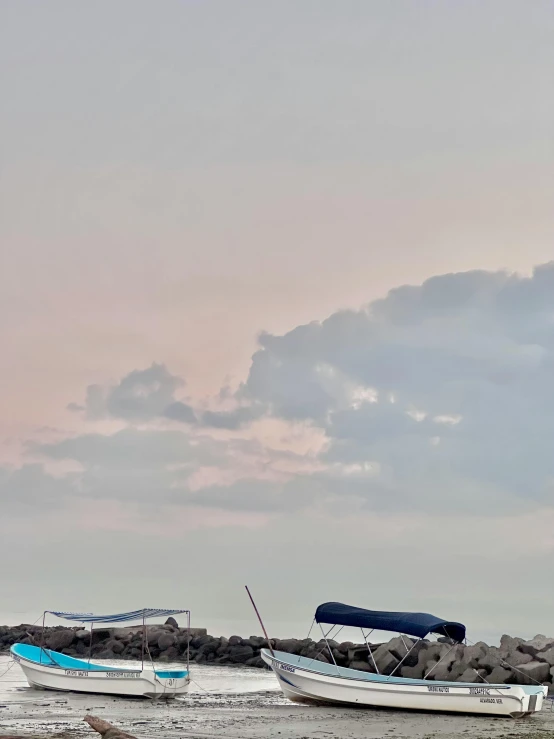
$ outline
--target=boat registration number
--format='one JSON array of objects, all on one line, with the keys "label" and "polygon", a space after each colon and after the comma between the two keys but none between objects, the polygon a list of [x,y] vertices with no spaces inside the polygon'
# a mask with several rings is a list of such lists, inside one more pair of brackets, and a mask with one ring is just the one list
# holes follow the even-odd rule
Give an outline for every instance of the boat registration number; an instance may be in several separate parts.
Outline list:
[{"label": "boat registration number", "polygon": [[65,674],[69,676],[78,677],[86,677],[90,676],[88,671],[75,670],[65,670]]},{"label": "boat registration number", "polygon": [[281,663],[279,666],[280,668],[281,669],[288,672],[293,673],[295,672],[295,668],[292,667],[286,664]]},{"label": "boat registration number", "polygon": [[123,672],[111,671],[105,673],[107,678],[137,678],[141,676],[139,672],[132,673],[134,672]]}]

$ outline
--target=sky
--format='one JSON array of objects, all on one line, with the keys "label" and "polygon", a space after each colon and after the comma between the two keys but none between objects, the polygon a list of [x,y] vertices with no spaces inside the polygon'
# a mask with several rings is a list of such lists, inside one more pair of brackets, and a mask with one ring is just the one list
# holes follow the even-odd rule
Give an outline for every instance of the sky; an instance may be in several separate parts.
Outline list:
[{"label": "sky", "polygon": [[340,600],[378,610],[424,610],[467,623],[470,636],[548,633],[554,600],[547,581],[554,545],[554,382],[554,99],[552,95],[554,5],[549,1],[233,0],[167,1],[2,0],[0,7],[1,130],[0,209],[0,540],[2,612],[190,606],[198,626],[259,632],[242,586],[249,584],[273,634],[303,636],[320,601]]}]

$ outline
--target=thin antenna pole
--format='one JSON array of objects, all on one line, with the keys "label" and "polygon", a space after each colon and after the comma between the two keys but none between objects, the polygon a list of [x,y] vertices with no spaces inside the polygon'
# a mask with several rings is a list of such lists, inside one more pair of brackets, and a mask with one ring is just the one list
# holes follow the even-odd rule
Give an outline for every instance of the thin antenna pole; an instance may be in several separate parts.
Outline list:
[{"label": "thin antenna pole", "polygon": [[244,586],[247,592],[260,624],[263,631],[265,637],[268,643],[269,649],[272,655],[275,656],[275,654],[270,640],[267,634],[267,632],[261,618],[252,596],[249,590],[248,586]]}]

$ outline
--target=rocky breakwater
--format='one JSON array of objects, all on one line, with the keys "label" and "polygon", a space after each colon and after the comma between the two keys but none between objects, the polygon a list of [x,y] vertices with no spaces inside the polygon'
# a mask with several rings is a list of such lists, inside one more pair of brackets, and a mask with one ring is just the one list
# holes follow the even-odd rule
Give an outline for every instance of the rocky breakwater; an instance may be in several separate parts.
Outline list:
[{"label": "rocky breakwater", "polygon": [[[446,640],[416,642],[406,637],[396,637],[385,643],[368,645],[329,640],[332,656],[324,640],[272,639],[274,649],[320,661],[367,672],[376,672],[375,665],[380,673],[420,679],[427,675],[430,680],[481,683],[533,684],[540,683],[552,686],[554,679],[554,639],[539,634],[529,641],[504,635],[499,646],[490,646],[482,642],[469,646],[451,643]],[[199,664],[264,666],[259,651],[269,645],[263,637],[216,637],[208,635],[205,629],[182,629],[171,619],[169,624],[147,626],[146,640],[151,657],[158,662],[185,662],[188,648],[191,661]],[[45,630],[44,643],[47,648],[75,657],[87,658],[90,650],[93,658],[101,660],[122,659],[140,660],[142,655],[142,627],[93,629],[91,649],[91,631],[77,628],[53,627]],[[41,645],[41,627],[23,625],[15,627],[0,627],[0,651],[7,651],[13,643],[20,642]]]}]

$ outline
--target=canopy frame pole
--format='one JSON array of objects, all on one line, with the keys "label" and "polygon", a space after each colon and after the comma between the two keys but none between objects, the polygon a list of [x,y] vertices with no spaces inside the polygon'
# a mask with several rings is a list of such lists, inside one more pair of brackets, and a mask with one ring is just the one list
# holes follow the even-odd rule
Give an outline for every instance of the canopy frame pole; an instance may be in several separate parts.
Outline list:
[{"label": "canopy frame pole", "polygon": [[190,630],[191,624],[190,611],[187,611],[187,676],[190,680],[190,643],[191,639]]},{"label": "canopy frame pole", "polygon": [[40,654],[39,663],[42,664],[42,656],[44,648],[45,640],[45,623],[46,611],[43,612],[42,627],[41,635]]},{"label": "canopy frame pole", "polygon": [[143,611],[142,628],[142,634],[141,657],[141,662],[142,664],[141,671],[144,671],[144,658],[145,652],[146,632],[145,615]]},{"label": "canopy frame pole", "polygon": [[406,653],[388,677],[387,679],[390,679],[401,666],[411,652],[415,647],[421,640],[421,638],[417,639],[412,645],[412,646]]},{"label": "canopy frame pole", "polygon": [[[334,629],[336,628],[337,624],[336,624],[331,627],[331,628],[324,636],[324,638],[327,637],[331,638],[331,634]],[[334,636],[332,638],[334,639],[340,632],[344,627],[345,626],[341,626]],[[321,624],[317,623],[322,631]]]},{"label": "canopy frame pole", "polygon": [[[320,623],[319,622],[319,626],[325,641],[333,662],[337,670],[337,673],[340,677],[340,672],[339,668],[337,664],[331,648],[326,636]],[[332,627],[334,628],[336,625]]]},{"label": "canopy frame pole", "polygon": [[427,679],[428,677],[433,671],[450,653],[454,648],[454,647],[458,645],[459,644],[455,643],[451,647],[432,667],[428,672],[428,673],[424,675],[423,679]]},{"label": "canopy frame pole", "polygon": [[[330,635],[333,630],[337,625],[338,624],[333,624],[329,630],[324,636],[325,641],[326,641],[326,637]],[[313,657],[308,666],[310,666],[316,659],[324,650],[322,649],[317,653],[315,657]],[[341,627],[335,636],[342,630],[343,626],[341,626]],[[323,633],[323,630],[320,623],[318,621],[318,623]]]},{"label": "canopy frame pole", "polygon": [[375,629],[370,630],[367,636],[366,636],[363,628],[361,628],[361,631],[364,638],[365,643],[368,649],[369,655],[369,657],[370,655],[372,660],[377,674],[381,674],[377,666],[375,659],[371,650],[368,642],[367,639],[374,630]]},{"label": "canopy frame pole", "polygon": [[93,640],[93,630],[94,622],[91,622],[90,629],[89,653],[89,664],[90,666],[92,656]]}]

